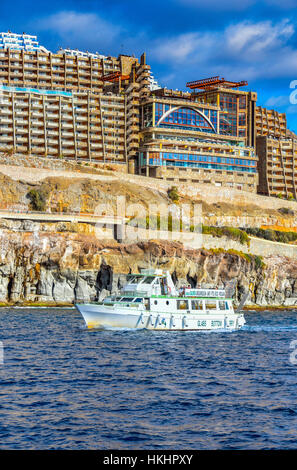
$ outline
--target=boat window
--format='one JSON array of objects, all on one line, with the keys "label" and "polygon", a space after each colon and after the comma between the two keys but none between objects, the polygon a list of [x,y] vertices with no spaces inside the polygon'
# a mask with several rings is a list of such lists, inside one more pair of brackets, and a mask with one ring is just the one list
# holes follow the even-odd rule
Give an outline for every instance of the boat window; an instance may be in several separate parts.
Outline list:
[{"label": "boat window", "polygon": [[128,297],[124,297],[120,300],[123,302],[132,302],[132,299]]},{"label": "boat window", "polygon": [[217,308],[216,301],[206,300],[205,302],[205,306],[206,310],[216,310]]},{"label": "boat window", "polygon": [[177,309],[183,310],[187,310],[188,308],[188,301],[186,300],[178,300],[177,303]]},{"label": "boat window", "polygon": [[157,305],[158,301],[156,300],[155,299],[154,304]]},{"label": "boat window", "polygon": [[192,300],[192,310],[203,310],[203,301],[201,300]]},{"label": "boat window", "polygon": [[149,276],[145,278],[143,282],[145,284],[151,284],[155,279],[155,277],[151,276]]},{"label": "boat window", "polygon": [[141,275],[137,276],[133,275],[128,275],[127,278],[127,282],[132,284],[136,284],[140,282],[142,280],[142,276]]},{"label": "boat window", "polygon": [[132,301],[134,302],[139,302],[137,303],[142,302],[142,298],[137,298]]},{"label": "boat window", "polygon": [[167,305],[169,305],[169,301],[167,299],[166,304]]},{"label": "boat window", "polygon": [[226,309],[226,305],[225,301],[219,301],[219,309],[221,310],[225,310]]}]

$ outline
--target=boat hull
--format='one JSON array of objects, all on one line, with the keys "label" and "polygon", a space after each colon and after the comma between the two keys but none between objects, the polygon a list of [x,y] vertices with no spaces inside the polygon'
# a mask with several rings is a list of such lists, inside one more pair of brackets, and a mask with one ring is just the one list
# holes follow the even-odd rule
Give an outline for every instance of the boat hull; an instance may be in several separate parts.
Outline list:
[{"label": "boat hull", "polygon": [[209,313],[203,312],[195,314],[191,314],[152,312],[145,310],[137,310],[114,308],[102,305],[90,304],[77,304],[76,307],[83,317],[88,328],[118,328],[160,330],[210,330],[223,329],[234,330],[239,329],[246,323],[243,314],[230,313],[226,314],[219,313]]}]

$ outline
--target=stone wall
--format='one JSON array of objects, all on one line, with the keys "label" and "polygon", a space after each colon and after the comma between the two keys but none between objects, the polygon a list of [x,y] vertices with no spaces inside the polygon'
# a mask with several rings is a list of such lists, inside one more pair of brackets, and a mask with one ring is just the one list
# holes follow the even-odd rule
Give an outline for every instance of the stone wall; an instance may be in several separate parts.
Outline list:
[{"label": "stone wall", "polygon": [[264,257],[269,256],[280,256],[287,257],[293,259],[297,259],[297,245],[292,245],[281,243],[274,242],[254,237],[250,237],[250,245],[242,244],[238,242],[225,237],[219,238],[208,235],[203,234],[202,242],[202,246],[207,249],[213,249],[234,250],[239,251],[250,254]]},{"label": "stone wall", "polygon": [[179,185],[181,183],[201,184],[202,183],[211,184],[217,187],[224,187],[237,189],[257,193],[258,178],[258,174],[233,172],[234,171],[213,170],[190,168],[164,167],[156,168],[156,177],[165,179],[169,182]]}]

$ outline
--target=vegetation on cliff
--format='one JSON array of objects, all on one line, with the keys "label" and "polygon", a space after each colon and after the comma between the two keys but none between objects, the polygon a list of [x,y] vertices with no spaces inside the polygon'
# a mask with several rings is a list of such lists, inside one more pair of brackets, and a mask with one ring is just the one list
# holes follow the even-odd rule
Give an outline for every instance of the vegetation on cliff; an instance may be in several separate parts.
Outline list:
[{"label": "vegetation on cliff", "polygon": [[282,243],[291,243],[296,241],[297,239],[297,232],[283,231],[279,231],[270,229],[254,228],[247,228],[245,229],[247,233],[247,234],[267,240]]},{"label": "vegetation on cliff", "polygon": [[231,227],[218,227],[202,225],[202,233],[204,234],[211,235],[215,237],[220,237],[224,236],[235,241],[237,241],[244,245],[245,243],[248,247],[250,243],[250,240],[247,233],[243,230],[237,228]]},{"label": "vegetation on cliff", "polygon": [[47,204],[47,193],[44,191],[36,189],[32,189],[28,192],[28,196],[30,200],[30,209],[34,211],[36,211],[45,212]]}]

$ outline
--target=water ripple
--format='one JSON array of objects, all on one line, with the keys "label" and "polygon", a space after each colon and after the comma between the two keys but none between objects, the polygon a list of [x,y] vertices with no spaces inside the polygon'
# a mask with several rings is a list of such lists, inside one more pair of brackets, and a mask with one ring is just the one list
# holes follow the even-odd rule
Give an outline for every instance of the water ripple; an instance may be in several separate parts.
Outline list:
[{"label": "water ripple", "polygon": [[4,343],[5,362],[0,368],[0,449],[237,449],[269,449],[296,448],[297,409],[296,404],[296,367],[289,362],[290,342],[296,339],[297,325],[296,312],[251,312],[246,314],[247,325],[239,332],[159,332],[127,330],[86,330],[79,314],[70,309],[0,309],[0,340]]}]

